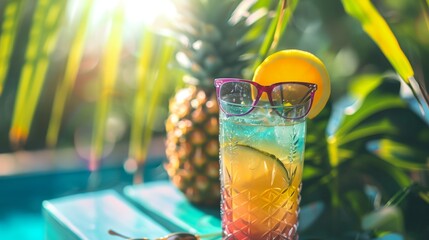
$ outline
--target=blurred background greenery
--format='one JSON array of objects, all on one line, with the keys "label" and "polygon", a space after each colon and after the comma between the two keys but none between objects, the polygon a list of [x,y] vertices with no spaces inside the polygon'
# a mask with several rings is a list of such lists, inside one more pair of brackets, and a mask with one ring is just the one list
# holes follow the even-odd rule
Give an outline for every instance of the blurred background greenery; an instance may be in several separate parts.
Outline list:
[{"label": "blurred background greenery", "polygon": [[[151,7],[136,1],[127,1],[123,4],[118,1],[112,1],[105,5],[102,1],[10,1],[3,0],[0,4],[2,24],[2,84],[1,107],[2,111],[1,126],[1,152],[8,152],[21,149],[42,149],[48,146],[66,147],[74,146],[75,136],[79,128],[92,126],[97,102],[103,98],[102,91],[112,87],[106,95],[111,100],[111,110],[105,116],[111,124],[119,124],[114,136],[109,136],[116,141],[126,141],[129,136],[130,120],[133,111],[131,107],[142,81],[146,81],[144,86],[149,92],[155,83],[154,77],[158,72],[149,66],[155,62],[160,64],[162,52],[158,47],[164,39],[149,39],[156,38],[154,33],[148,30],[154,18]],[[20,124],[13,116],[20,112],[19,108],[32,123]],[[170,84],[167,76],[164,81],[166,87],[161,87],[162,95],[167,94],[174,89],[174,84]],[[42,65],[47,61],[46,69],[42,72],[35,72]],[[156,116],[165,117],[166,111],[161,108]],[[162,2],[156,5],[154,13],[160,12]],[[155,129],[162,132],[163,124],[156,124]],[[62,129],[48,129],[49,123]],[[150,40],[152,48],[144,49]],[[64,115],[57,116],[59,107]],[[165,102],[159,105],[166,106]]]},{"label": "blurred background greenery", "polygon": [[[136,172],[144,162],[153,136],[163,139],[166,135],[165,122],[169,113],[168,103],[178,88],[183,86],[182,77],[186,71],[180,70],[174,56],[176,50],[181,48],[175,37],[160,31],[168,29],[168,17],[174,13],[167,1],[37,0],[0,0],[0,153],[16,153],[24,151],[74,149],[90,170],[103,168],[103,158],[113,155],[128,166],[130,172]],[[302,206],[317,206],[322,209],[314,222],[304,223],[304,234],[325,239],[365,239],[390,237],[401,237],[396,239],[425,239],[429,237],[429,193],[428,189],[429,135],[429,109],[425,116],[420,112],[416,99],[399,78],[400,72],[394,68],[374,41],[364,31],[360,22],[345,12],[343,1],[325,0],[286,1],[295,8],[276,49],[296,48],[312,52],[323,60],[331,76],[332,88],[331,100],[321,115],[308,123],[308,132]],[[429,83],[429,38],[428,1],[373,0],[372,2],[387,22],[412,66],[415,78],[426,91]],[[271,20],[277,6],[277,1],[247,1],[254,4],[253,11],[266,6],[270,11],[266,18]],[[263,39],[252,38],[258,43],[251,53],[260,48]],[[270,23],[262,23],[262,38]],[[15,174],[3,168],[3,175]],[[0,165],[7,160],[0,158]],[[163,142],[157,146],[163,148]]]}]

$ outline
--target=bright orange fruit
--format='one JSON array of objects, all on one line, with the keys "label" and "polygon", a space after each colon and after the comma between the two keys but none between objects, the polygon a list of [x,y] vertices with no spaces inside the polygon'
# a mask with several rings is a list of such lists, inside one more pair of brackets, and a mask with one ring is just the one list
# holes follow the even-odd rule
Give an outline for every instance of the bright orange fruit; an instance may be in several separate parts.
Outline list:
[{"label": "bright orange fruit", "polygon": [[283,50],[275,53],[267,57],[258,67],[252,80],[264,86],[279,82],[304,82],[313,83],[317,85],[312,107],[309,112],[308,117],[313,118],[320,113],[326,104],[329,98],[331,89],[329,76],[325,67],[322,61],[314,55],[308,52],[300,50],[290,49],[292,50]]}]

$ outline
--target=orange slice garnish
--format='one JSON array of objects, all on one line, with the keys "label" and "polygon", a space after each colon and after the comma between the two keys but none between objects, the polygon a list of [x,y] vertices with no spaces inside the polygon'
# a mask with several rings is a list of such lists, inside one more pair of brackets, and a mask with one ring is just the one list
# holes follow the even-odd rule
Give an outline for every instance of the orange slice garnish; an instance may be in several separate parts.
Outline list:
[{"label": "orange slice garnish", "polygon": [[[320,113],[326,104],[329,98],[331,89],[329,76],[325,67],[322,61],[314,55],[306,51],[291,49],[293,50],[283,50],[275,53],[267,57],[256,69],[253,81],[265,86],[280,82],[302,82],[313,83],[317,85],[317,89],[315,93],[312,106],[308,114],[308,118],[313,118]],[[261,98],[265,98],[264,94]]]}]

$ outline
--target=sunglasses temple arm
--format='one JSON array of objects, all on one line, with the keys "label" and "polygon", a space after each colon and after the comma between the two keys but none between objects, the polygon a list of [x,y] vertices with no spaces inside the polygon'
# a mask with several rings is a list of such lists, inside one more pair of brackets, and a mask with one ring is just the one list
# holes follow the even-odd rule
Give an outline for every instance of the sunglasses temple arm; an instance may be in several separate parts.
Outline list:
[{"label": "sunglasses temple arm", "polygon": [[133,240],[150,240],[147,238],[133,238],[126,236],[111,229],[108,232],[110,235],[120,237],[124,239]]},{"label": "sunglasses temple arm", "polygon": [[210,238],[217,237],[222,235],[222,232],[215,232],[217,233],[213,233],[198,235],[198,239],[205,239]]}]

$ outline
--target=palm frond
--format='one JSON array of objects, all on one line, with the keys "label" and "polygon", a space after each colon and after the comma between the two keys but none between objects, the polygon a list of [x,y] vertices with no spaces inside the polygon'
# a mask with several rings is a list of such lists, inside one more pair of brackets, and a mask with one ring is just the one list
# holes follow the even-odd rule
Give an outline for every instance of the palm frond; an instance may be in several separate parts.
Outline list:
[{"label": "palm frond", "polygon": [[348,14],[359,20],[363,28],[378,46],[386,57],[387,58],[404,81],[409,82],[408,79],[414,75],[413,68],[401,48],[395,36],[387,23],[377,10],[373,5],[370,0],[362,0],[358,1],[350,0],[342,0],[345,9]]},{"label": "palm frond", "polygon": [[401,48],[395,36],[387,23],[381,15],[373,5],[370,0],[362,0],[358,1],[352,0],[342,0],[345,9],[348,14],[359,20],[363,28],[378,46],[404,82],[409,86],[420,106],[421,112],[423,116],[427,116],[429,119],[429,98],[427,93],[420,83],[414,78],[414,71],[408,59]]},{"label": "palm frond", "polygon": [[83,54],[86,34],[89,18],[93,3],[93,0],[89,0],[85,2],[79,24],[70,48],[69,54],[66,65],[65,74],[63,80],[59,84],[55,93],[52,112],[50,122],[48,128],[47,136],[46,141],[48,146],[55,146],[57,142],[61,121],[64,111],[65,106],[67,99],[71,92],[78,73],[81,59]]},{"label": "palm frond", "polygon": [[18,1],[8,1],[4,10],[3,15],[4,15],[1,28],[0,37],[0,90],[0,96],[3,91],[3,87],[7,73],[9,68],[11,55],[14,48],[17,31],[20,25],[20,20],[21,12],[23,1],[16,0]]},{"label": "palm frond", "polygon": [[257,58],[254,63],[253,68],[253,73],[256,69],[265,58],[276,49],[280,39],[285,30],[294,11],[299,1],[300,0],[283,0],[278,2],[279,3],[275,17],[272,21],[270,25],[265,38],[259,51]]},{"label": "palm frond", "polygon": [[429,0],[421,0],[422,10],[426,25],[429,31]]},{"label": "palm frond", "polygon": [[106,49],[105,53],[102,58],[101,77],[102,87],[97,104],[95,112],[93,132],[91,146],[91,152],[89,166],[89,168],[92,172],[98,168],[100,158],[101,158],[103,150],[103,144],[106,127],[106,123],[110,108],[111,102],[111,98],[113,94],[118,73],[120,55],[122,46],[123,34],[124,10],[122,4],[118,4],[114,11],[111,21],[111,27],[107,38]]},{"label": "palm frond", "polygon": [[148,98],[149,93],[152,89],[151,85],[153,84],[153,74],[150,73],[150,65],[156,55],[153,50],[155,50],[156,40],[154,35],[149,31],[144,31],[143,38],[140,49],[140,54],[138,62],[136,79],[137,83],[137,91],[134,98],[134,111],[131,124],[131,132],[129,153],[129,157],[138,162],[142,162],[145,155],[142,148],[142,139],[141,137],[144,130],[145,119],[148,113],[147,108],[149,103]]},{"label": "palm frond", "polygon": [[33,23],[31,27],[29,40],[26,51],[25,62],[21,72],[18,91],[15,104],[12,125],[9,135],[11,142],[15,145],[19,145],[27,140],[34,115],[44,83],[45,78],[50,62],[49,58],[55,48],[59,34],[59,28],[66,5],[67,0],[58,1],[52,0],[38,1],[38,3],[33,18]]},{"label": "palm frond", "polygon": [[[140,168],[145,163],[151,138],[153,133],[153,127],[156,116],[156,112],[163,92],[169,83],[168,65],[172,58],[175,48],[172,40],[168,38],[160,36],[149,30],[145,30],[141,44],[137,72],[137,91],[134,98],[134,105],[131,123],[131,131],[129,153],[129,158],[136,162]],[[142,181],[142,173],[137,171],[134,177],[134,182],[138,183]]]},{"label": "palm frond", "polygon": [[410,170],[429,170],[429,168],[427,165],[427,153],[426,149],[421,149],[416,146],[410,146],[404,143],[399,142],[391,139],[381,139],[379,140],[375,140],[368,143],[368,148],[376,155],[381,159],[399,168]]}]

